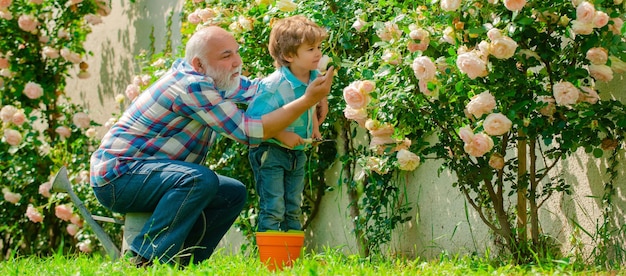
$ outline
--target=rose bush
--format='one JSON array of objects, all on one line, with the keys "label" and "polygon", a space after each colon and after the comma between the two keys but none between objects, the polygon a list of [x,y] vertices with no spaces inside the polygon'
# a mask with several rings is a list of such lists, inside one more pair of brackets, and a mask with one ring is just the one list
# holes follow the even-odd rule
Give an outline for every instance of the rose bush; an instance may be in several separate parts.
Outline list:
[{"label": "rose bush", "polygon": [[[329,96],[330,113],[322,128],[326,137],[339,137],[343,177],[339,184],[345,186],[351,201],[349,214],[354,224],[354,233],[364,255],[390,240],[391,232],[398,224],[408,220],[407,213],[411,206],[403,198],[402,179],[424,159],[437,159],[458,177],[454,184],[501,243],[521,261],[525,261],[543,246],[537,211],[550,196],[560,192],[570,192],[570,185],[554,170],[555,165],[581,148],[597,157],[608,155],[611,165],[607,170],[610,176],[604,203],[609,205],[615,175],[617,150],[621,148],[626,120],[624,105],[608,97],[600,97],[596,84],[609,81],[626,70],[623,32],[624,4],[621,0],[605,1],[560,0],[554,1],[500,0],[380,1],[277,1],[261,0],[247,2],[209,1],[186,1],[181,33],[184,39],[200,26],[215,24],[230,29],[239,38],[245,71],[251,78],[272,73],[273,67],[265,45],[274,19],[295,14],[304,14],[329,29],[330,35],[323,49],[337,69],[332,95]],[[246,149],[225,139],[219,142],[224,150],[213,152],[208,164],[222,173],[233,175],[247,183],[252,183],[245,157]],[[251,206],[239,223],[249,234],[254,229],[255,195],[250,195]],[[156,57],[145,73],[161,73],[173,57],[167,53]],[[329,147],[322,145],[312,153],[312,159],[326,161],[335,155],[318,156]],[[612,240],[600,240],[598,248],[610,249]],[[126,94],[133,98],[138,93],[136,87],[129,87]],[[322,184],[317,195],[330,188]],[[310,179],[319,182],[325,179]]]},{"label": "rose bush", "polygon": [[[110,13],[110,3],[106,0],[2,0],[0,5],[0,113],[2,118],[0,149],[0,184],[4,196],[0,203],[0,259],[23,254],[45,255],[61,252],[89,251],[93,237],[89,229],[83,228],[82,222],[68,196],[61,194],[52,194],[50,179],[61,166],[67,166],[74,189],[93,213],[110,215],[97,203],[88,183],[88,160],[94,145],[98,143],[95,139],[95,123],[90,118],[86,109],[73,103],[66,95],[66,78],[88,76],[88,65],[82,60],[88,53],[83,46],[87,34],[91,32],[91,25],[99,23],[98,19]],[[114,236],[120,233],[119,227],[109,226],[110,233]]]}]

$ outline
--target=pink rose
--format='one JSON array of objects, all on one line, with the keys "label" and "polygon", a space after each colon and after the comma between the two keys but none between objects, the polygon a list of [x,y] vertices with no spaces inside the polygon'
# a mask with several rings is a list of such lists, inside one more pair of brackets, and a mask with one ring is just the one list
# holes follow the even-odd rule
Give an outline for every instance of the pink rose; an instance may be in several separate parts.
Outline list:
[{"label": "pink rose", "polygon": [[363,80],[355,82],[355,87],[356,85],[357,89],[363,93],[368,94],[374,91],[376,87],[376,83],[370,80]]},{"label": "pink rose", "polygon": [[394,132],[395,131],[393,126],[389,123],[382,123],[376,120],[368,119],[365,124],[365,127],[373,137],[390,137]]},{"label": "pink rose", "polygon": [[59,218],[65,221],[69,221],[72,218],[73,212],[72,208],[67,205],[59,205],[55,206],[55,215]]},{"label": "pink rose", "polygon": [[71,135],[71,131],[68,127],[64,126],[60,126],[56,128],[55,131],[61,138],[69,138]]},{"label": "pink rose", "polygon": [[599,47],[593,47],[588,50],[586,54],[586,59],[587,59],[593,64],[599,65],[606,64],[606,63],[608,59],[608,52],[605,48]]},{"label": "pink rose", "polygon": [[90,253],[92,252],[91,241],[89,240],[85,240],[78,243],[77,246],[81,252],[86,253]]},{"label": "pink rose", "polygon": [[612,68],[606,65],[602,65],[590,64],[588,68],[590,74],[595,80],[599,81],[608,82],[612,80],[613,78],[613,73]]},{"label": "pink rose", "polygon": [[436,67],[433,61],[429,57],[425,56],[422,56],[415,58],[412,64],[412,68],[415,75],[419,80],[424,80],[428,81],[434,79],[436,74]]},{"label": "pink rose", "polygon": [[579,95],[579,89],[575,87],[572,83],[566,81],[562,81],[554,85],[553,90],[553,95],[557,105],[564,106],[568,106],[577,102]]},{"label": "pink rose", "polygon": [[354,109],[361,109],[367,106],[370,100],[370,96],[362,92],[353,84],[348,86],[344,88],[343,92],[343,96],[345,101],[347,105]]},{"label": "pink rose", "polygon": [[508,10],[513,11],[518,11],[522,9],[525,5],[526,4],[526,0],[504,0],[504,5]]},{"label": "pink rose", "polygon": [[440,5],[443,10],[448,11],[455,11],[459,8],[461,4],[461,0],[441,0]]},{"label": "pink rose", "polygon": [[0,109],[0,117],[2,121],[8,123],[12,121],[13,119],[13,115],[18,112],[18,109],[12,105],[6,105]]},{"label": "pink rose", "polygon": [[418,28],[413,30],[409,33],[409,37],[412,39],[420,42],[420,44],[424,44],[427,46],[428,46],[430,39],[430,33],[426,30],[422,28]]},{"label": "pink rose", "polygon": [[21,143],[22,139],[22,136],[20,132],[16,130],[12,129],[5,129],[4,132],[4,136],[6,143],[7,143],[12,146],[17,146]]},{"label": "pink rose", "polygon": [[471,142],[464,145],[465,152],[472,156],[476,157],[480,157],[491,150],[494,145],[493,141],[490,136],[484,133],[478,133],[473,136]]},{"label": "pink rose", "polygon": [[29,204],[25,213],[29,220],[30,220],[35,223],[39,223],[43,221],[43,215],[31,204]]},{"label": "pink rose", "polygon": [[12,121],[15,125],[20,126],[26,121],[26,117],[23,110],[18,110],[17,112],[13,114]]},{"label": "pink rose", "polygon": [[467,111],[475,117],[480,118],[483,114],[487,114],[492,112],[496,105],[495,96],[491,95],[489,91],[485,91],[481,93],[472,97],[470,101],[466,107]]},{"label": "pink rose", "polygon": [[586,1],[585,1],[576,7],[576,20],[586,23],[592,23],[596,13],[595,7],[590,3]]},{"label": "pink rose", "polygon": [[36,32],[39,23],[34,16],[30,15],[21,15],[18,19],[18,27],[24,31],[32,33]]},{"label": "pink rose", "polygon": [[456,64],[460,71],[468,75],[469,79],[474,79],[478,77],[483,77],[488,75],[487,67],[487,63],[482,59],[475,52],[467,52],[459,55],[457,59]]},{"label": "pink rose", "polygon": [[74,236],[76,235],[79,229],[78,226],[77,226],[73,224],[68,224],[66,227],[66,231],[67,231],[69,235]]},{"label": "pink rose", "polygon": [[48,199],[51,195],[50,191],[52,187],[52,183],[50,182],[46,182],[39,185],[38,190],[39,194],[40,194]]},{"label": "pink rose", "polygon": [[610,17],[604,12],[600,11],[596,11],[595,18],[594,16],[593,23],[594,27],[599,28],[601,28],[608,24]]},{"label": "pink rose", "polygon": [[12,4],[12,0],[0,0],[0,9],[5,9],[7,8]]},{"label": "pink rose", "polygon": [[400,53],[392,50],[386,49],[384,52],[382,57],[380,58],[391,65],[397,65],[401,63],[402,57]]},{"label": "pink rose", "polygon": [[433,97],[437,97],[438,95],[438,89],[436,86],[432,92],[428,87],[429,81],[428,81],[421,79],[419,80],[418,81],[418,85],[420,92],[424,94],[426,96]]},{"label": "pink rose", "polygon": [[102,23],[103,21],[101,17],[97,15],[93,14],[88,14],[83,18],[87,21],[86,22],[92,25],[97,25]]},{"label": "pink rose", "polygon": [[43,88],[39,84],[32,82],[28,82],[25,86],[23,92],[28,98],[32,99],[36,99],[42,96],[43,94]]},{"label": "pink rose", "polygon": [[135,76],[134,75],[132,84],[139,86],[145,86],[149,84],[150,84],[151,77],[148,75],[142,75],[140,76]]},{"label": "pink rose", "polygon": [[353,28],[358,32],[360,32],[365,26],[367,22],[359,18],[352,24],[352,28]]},{"label": "pink rose", "polygon": [[459,137],[466,143],[471,143],[472,140],[474,135],[473,130],[468,126],[464,126],[459,129]]},{"label": "pink rose", "polygon": [[371,171],[375,172],[381,175],[387,174],[389,170],[384,165],[384,161],[386,160],[383,160],[377,157],[371,156],[367,158],[365,167]]},{"label": "pink rose", "polygon": [[73,115],[73,123],[79,128],[86,128],[90,127],[91,121],[89,117],[86,113],[82,112],[78,112]]},{"label": "pink rose", "polygon": [[125,92],[126,95],[130,101],[132,101],[136,98],[137,98],[140,93],[140,87],[134,84],[129,84],[126,89]]},{"label": "pink rose", "polygon": [[491,28],[487,33],[487,37],[492,41],[493,41],[502,37],[501,30],[496,28]]},{"label": "pink rose", "polygon": [[395,144],[396,142],[396,140],[388,136],[384,136],[380,137],[379,136],[375,136],[371,139],[369,147],[372,148],[377,148],[378,146],[382,146],[390,144]]},{"label": "pink rose", "polygon": [[402,170],[408,171],[412,171],[414,170],[419,166],[420,162],[420,157],[415,154],[407,150],[403,149],[402,149],[398,151],[396,156],[398,161],[398,168]]},{"label": "pink rose", "polygon": [[502,114],[500,113],[492,113],[487,116],[483,123],[483,127],[485,132],[491,136],[495,136],[502,135],[510,131],[512,125],[512,121]]},{"label": "pink rose", "polygon": [[7,188],[3,188],[2,190],[4,198],[4,200],[5,200],[13,204],[17,204],[20,200],[22,196],[18,193],[14,193],[12,192]]},{"label": "pink rose", "polygon": [[516,42],[509,37],[503,36],[494,40],[490,43],[489,52],[490,54],[499,59],[507,59],[513,56],[518,46]]},{"label": "pink rose", "polygon": [[505,164],[503,156],[497,153],[493,154],[492,154],[489,160],[489,166],[497,170],[502,170]]},{"label": "pink rose", "polygon": [[0,57],[0,69],[5,69],[9,68],[9,61],[8,59],[4,57]]},{"label": "pink rose", "polygon": [[190,13],[187,18],[187,21],[192,24],[196,25],[202,22],[202,20],[196,11],[195,11],[191,13]]},{"label": "pink rose", "polygon": [[385,22],[383,27],[377,30],[376,32],[380,39],[384,41],[390,41],[393,39],[397,39],[401,36],[402,32],[399,28],[398,25],[392,22]]}]

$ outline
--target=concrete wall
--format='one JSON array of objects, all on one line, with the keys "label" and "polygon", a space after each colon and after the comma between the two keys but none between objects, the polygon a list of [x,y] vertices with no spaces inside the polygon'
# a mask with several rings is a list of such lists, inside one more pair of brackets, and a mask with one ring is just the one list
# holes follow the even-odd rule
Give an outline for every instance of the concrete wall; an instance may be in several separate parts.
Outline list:
[{"label": "concrete wall", "polygon": [[[90,66],[91,78],[86,80],[69,80],[67,91],[76,103],[83,103],[89,107],[92,118],[103,124],[116,110],[115,95],[123,92],[140,66],[134,56],[151,46],[150,35],[153,28],[156,51],[162,50],[166,40],[166,18],[174,11],[174,22],[180,21],[178,15],[184,1],[138,0],[133,4],[125,0],[113,0],[112,14],[104,19],[104,23],[93,28],[94,32],[89,35],[86,47],[95,55],[86,59]],[[389,249],[397,253],[428,258],[436,256],[443,251],[454,253],[484,253],[487,247],[491,245],[492,236],[473,210],[467,206],[461,193],[451,186],[454,176],[444,173],[438,177],[436,172],[440,162],[428,161],[416,170],[405,183],[408,198],[413,207],[411,212],[412,220],[402,225],[395,234]],[[583,151],[560,163],[557,173],[562,173],[573,186],[574,195],[557,195],[546,203],[541,211],[541,219],[543,231],[554,237],[562,244],[565,252],[575,252],[571,242],[573,237],[582,242],[585,253],[593,249],[592,239],[582,231],[576,229],[575,223],[593,235],[597,221],[601,219],[603,184],[606,179],[604,169],[607,165],[606,159],[590,159]],[[308,230],[307,246],[312,249],[333,248],[342,250],[348,253],[356,253],[357,249],[352,232],[352,224],[349,216],[348,199],[345,191],[338,187],[326,195],[322,203],[322,211]],[[619,156],[622,164],[617,182],[617,193],[614,200],[617,207],[612,218],[619,225],[624,225],[626,216],[626,179],[624,175],[625,157],[622,151]],[[626,94],[624,90],[626,80],[618,76],[612,83],[600,86],[603,98],[614,97],[623,101]],[[232,229],[221,243],[227,252],[237,252],[242,240],[241,235]],[[327,173],[328,184],[338,183],[338,167]],[[173,41],[179,41],[179,26],[175,23],[173,27]],[[626,240],[623,231],[615,236],[622,241]],[[605,91],[614,91],[607,97]],[[100,138],[105,130],[99,129]]]}]

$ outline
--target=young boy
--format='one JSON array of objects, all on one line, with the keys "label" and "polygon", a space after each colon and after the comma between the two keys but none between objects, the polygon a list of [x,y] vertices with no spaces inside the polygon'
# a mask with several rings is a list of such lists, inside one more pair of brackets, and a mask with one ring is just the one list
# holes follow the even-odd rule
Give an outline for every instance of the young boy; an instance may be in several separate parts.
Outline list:
[{"label": "young boy", "polygon": [[[304,139],[317,139],[321,137],[314,107],[302,115],[280,134],[256,147],[250,149],[249,158],[255,177],[256,189],[260,199],[260,212],[258,218],[258,232],[273,230],[285,231],[294,230],[301,230],[300,215],[301,198],[304,187],[305,165],[307,157],[304,152]],[[326,30],[303,16],[295,16],[278,20],[274,25],[270,34],[268,49],[278,69],[259,83],[257,96],[253,100],[246,112],[250,115],[260,115],[273,111],[302,96],[308,85],[312,81],[320,74],[317,70],[318,64],[322,56],[320,45],[327,36]]]}]

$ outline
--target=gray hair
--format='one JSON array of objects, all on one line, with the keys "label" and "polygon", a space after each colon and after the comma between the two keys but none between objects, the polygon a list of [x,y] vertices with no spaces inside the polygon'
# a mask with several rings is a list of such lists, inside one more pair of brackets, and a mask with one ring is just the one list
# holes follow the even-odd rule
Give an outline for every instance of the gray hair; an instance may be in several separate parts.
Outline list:
[{"label": "gray hair", "polygon": [[192,35],[188,41],[186,45],[185,54],[185,60],[191,64],[193,58],[197,57],[204,61],[205,58],[209,49],[207,46],[212,33],[211,28],[203,28]]}]

